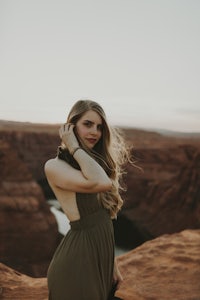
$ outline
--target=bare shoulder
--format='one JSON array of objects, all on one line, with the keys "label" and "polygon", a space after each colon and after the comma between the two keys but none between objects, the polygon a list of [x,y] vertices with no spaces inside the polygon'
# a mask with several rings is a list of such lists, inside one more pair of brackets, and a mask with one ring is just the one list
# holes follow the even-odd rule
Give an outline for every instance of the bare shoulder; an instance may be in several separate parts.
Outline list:
[{"label": "bare shoulder", "polygon": [[50,169],[51,171],[51,168],[55,166],[55,164],[56,158],[52,158],[52,159],[47,160],[44,165],[45,174],[46,172],[47,174]]},{"label": "bare shoulder", "polygon": [[66,162],[62,160],[57,157],[50,159],[47,161],[46,162],[44,166],[45,173],[51,172],[52,171],[63,165],[65,166],[65,169],[68,165],[70,167],[67,162]]},{"label": "bare shoulder", "polygon": [[73,168],[66,162],[62,160],[57,157],[47,160],[44,166],[44,171],[47,178],[50,183],[54,185],[60,185],[58,184],[63,182],[61,181],[66,181],[70,177],[72,172],[73,172]]}]

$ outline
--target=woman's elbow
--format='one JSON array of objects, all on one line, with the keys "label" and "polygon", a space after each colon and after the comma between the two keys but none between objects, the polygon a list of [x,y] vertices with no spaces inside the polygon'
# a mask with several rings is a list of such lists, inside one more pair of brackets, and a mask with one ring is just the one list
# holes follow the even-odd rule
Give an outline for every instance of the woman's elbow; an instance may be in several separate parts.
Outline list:
[{"label": "woman's elbow", "polygon": [[108,179],[99,184],[98,183],[99,192],[105,192],[111,190],[112,186],[112,182],[108,177]]},{"label": "woman's elbow", "polygon": [[111,190],[113,182],[112,184],[112,182],[110,178],[108,178],[107,187],[107,191],[110,190]]},{"label": "woman's elbow", "polygon": [[91,192],[95,192],[96,193],[101,192],[105,192],[111,190],[112,186],[112,183],[110,179],[108,177],[108,179],[93,181],[88,182],[86,186],[84,187]]}]

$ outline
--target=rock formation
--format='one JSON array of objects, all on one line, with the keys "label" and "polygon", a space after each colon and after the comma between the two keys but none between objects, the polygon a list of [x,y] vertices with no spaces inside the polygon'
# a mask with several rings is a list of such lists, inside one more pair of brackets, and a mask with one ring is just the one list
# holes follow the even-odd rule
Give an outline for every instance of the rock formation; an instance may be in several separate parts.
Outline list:
[{"label": "rock formation", "polygon": [[56,220],[52,214],[46,201],[42,189],[34,179],[25,162],[23,161],[15,147],[7,141],[0,139],[0,166],[1,170],[0,177],[0,257],[2,262],[24,273],[34,276],[45,276],[48,266],[56,247],[60,241],[60,237],[58,233]]},{"label": "rock formation", "polygon": [[5,300],[47,300],[48,298],[47,282],[46,278],[32,278],[28,276],[22,274],[8,267],[1,263],[0,264],[0,299]]},{"label": "rock formation", "polygon": [[164,235],[151,241],[149,241],[124,255],[118,257],[118,263],[124,279],[119,289],[116,293],[116,296],[125,300],[169,300],[173,299],[178,300],[200,300],[200,230],[187,230],[180,233],[169,235]]},{"label": "rock formation", "polygon": [[138,165],[142,167],[142,171],[134,168],[129,165],[127,167],[127,173],[125,180],[127,187],[127,191],[122,194],[124,201],[124,205],[122,210],[119,215],[118,222],[116,225],[116,231],[120,230],[120,226],[124,227],[124,231],[127,231],[127,227],[132,228],[132,235],[121,237],[121,243],[129,244],[133,247],[138,245],[145,241],[163,234],[168,233],[178,232],[185,229],[200,229],[200,144],[187,144],[185,140],[185,144],[176,144],[175,142],[164,147],[158,144],[157,150],[154,143],[154,149],[150,147],[145,149],[137,148],[134,152],[138,158]]}]

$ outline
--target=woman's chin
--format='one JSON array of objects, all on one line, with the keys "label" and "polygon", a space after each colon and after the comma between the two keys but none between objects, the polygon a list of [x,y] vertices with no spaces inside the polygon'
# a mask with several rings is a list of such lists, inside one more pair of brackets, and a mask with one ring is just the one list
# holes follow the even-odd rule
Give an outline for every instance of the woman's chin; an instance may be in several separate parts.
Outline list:
[{"label": "woman's chin", "polygon": [[87,146],[91,151],[94,147],[94,145],[91,145]]},{"label": "woman's chin", "polygon": [[85,147],[89,149],[90,150],[92,150],[93,149],[95,145],[93,144],[88,143],[84,143]]}]

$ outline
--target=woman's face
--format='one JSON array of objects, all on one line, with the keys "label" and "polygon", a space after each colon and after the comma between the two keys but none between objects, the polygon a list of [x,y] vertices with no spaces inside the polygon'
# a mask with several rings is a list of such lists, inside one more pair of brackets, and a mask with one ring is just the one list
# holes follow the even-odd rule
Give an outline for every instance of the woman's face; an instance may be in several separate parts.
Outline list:
[{"label": "woman's face", "polygon": [[78,135],[84,144],[90,149],[91,149],[97,144],[100,139],[102,135],[102,119],[99,114],[92,110],[88,110],[77,122],[76,125],[76,131]]}]

